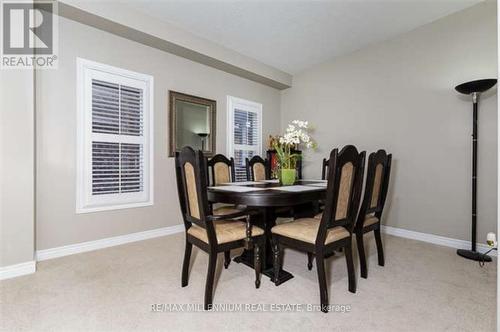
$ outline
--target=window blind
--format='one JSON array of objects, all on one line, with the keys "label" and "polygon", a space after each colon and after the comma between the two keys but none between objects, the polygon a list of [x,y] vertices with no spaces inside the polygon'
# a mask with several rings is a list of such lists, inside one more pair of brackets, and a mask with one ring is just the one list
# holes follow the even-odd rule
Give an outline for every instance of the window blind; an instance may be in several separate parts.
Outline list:
[{"label": "window blind", "polygon": [[235,173],[236,181],[246,181],[246,171],[245,158],[251,158],[255,155],[259,155],[261,146],[260,139],[261,126],[259,113],[253,110],[236,107],[233,110],[233,154],[235,162]]},{"label": "window blind", "polygon": [[144,167],[143,143],[125,143],[126,136],[143,137],[143,90],[136,88],[95,79],[92,82],[92,134],[102,134],[97,136],[99,140],[92,140],[92,195],[101,195],[122,193],[139,192],[143,191],[144,187],[143,177]]}]

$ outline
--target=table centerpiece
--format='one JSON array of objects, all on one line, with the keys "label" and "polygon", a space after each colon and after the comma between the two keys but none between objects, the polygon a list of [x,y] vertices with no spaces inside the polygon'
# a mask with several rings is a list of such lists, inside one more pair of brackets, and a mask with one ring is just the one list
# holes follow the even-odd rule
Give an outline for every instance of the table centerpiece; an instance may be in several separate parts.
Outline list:
[{"label": "table centerpiece", "polygon": [[279,136],[278,139],[273,141],[273,146],[276,151],[276,153],[279,163],[279,180],[282,185],[291,185],[295,183],[297,172],[296,168],[297,162],[303,156],[295,152],[302,146],[308,149],[315,149],[317,146],[316,142],[311,138],[310,133],[311,129],[309,126],[308,121],[293,120],[288,126],[283,136]]}]

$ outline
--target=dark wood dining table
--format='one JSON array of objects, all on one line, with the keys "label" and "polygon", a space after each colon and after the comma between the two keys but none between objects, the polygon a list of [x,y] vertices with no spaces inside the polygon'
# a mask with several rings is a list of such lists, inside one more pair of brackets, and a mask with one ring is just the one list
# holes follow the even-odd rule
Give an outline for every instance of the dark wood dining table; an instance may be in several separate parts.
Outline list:
[{"label": "dark wood dining table", "polygon": [[[234,185],[255,188],[255,191],[236,192],[215,187],[208,187],[208,198],[211,203],[223,203],[241,205],[258,210],[260,213],[252,216],[252,223],[264,229],[266,236],[266,244],[264,250],[265,259],[263,259],[263,274],[267,276],[273,280],[274,276],[272,247],[271,246],[271,228],[276,225],[277,211],[286,207],[294,207],[295,214],[312,217],[317,211],[318,201],[325,199],[326,193],[326,186],[319,184],[324,181],[318,180],[298,180],[294,185],[301,185],[309,187],[304,191],[284,191],[279,183],[272,182],[251,183],[253,184],[235,182],[227,185],[234,186]],[[242,254],[234,259],[235,262],[244,264],[253,268],[253,250],[244,250]],[[292,278],[293,274],[281,269],[280,276],[280,284]]]}]

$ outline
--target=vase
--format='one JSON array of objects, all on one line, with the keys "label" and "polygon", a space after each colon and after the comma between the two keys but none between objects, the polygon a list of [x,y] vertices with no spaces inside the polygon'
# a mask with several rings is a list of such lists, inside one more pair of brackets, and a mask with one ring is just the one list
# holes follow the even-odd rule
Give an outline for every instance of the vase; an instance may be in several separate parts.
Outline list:
[{"label": "vase", "polygon": [[280,174],[280,183],[283,185],[292,185],[295,183],[296,175],[296,170],[294,169],[281,169]]}]

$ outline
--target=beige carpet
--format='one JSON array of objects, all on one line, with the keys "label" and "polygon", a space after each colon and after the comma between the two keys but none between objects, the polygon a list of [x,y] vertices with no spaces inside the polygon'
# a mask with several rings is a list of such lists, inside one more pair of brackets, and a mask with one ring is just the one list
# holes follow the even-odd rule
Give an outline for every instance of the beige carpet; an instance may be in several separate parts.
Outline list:
[{"label": "beige carpet", "polygon": [[[152,303],[202,303],[207,265],[207,254],[194,249],[189,287],[180,288],[180,274],[184,243],[184,234],[170,236],[47,261],[39,263],[37,274],[0,282],[1,315],[0,328],[4,331],[29,330],[54,331],[160,331],[202,331],[253,331],[276,330],[289,331],[304,330],[373,331],[494,331],[496,324],[496,262],[481,268],[478,264],[458,257],[453,249],[390,236],[385,236],[386,266],[382,268],[377,265],[373,238],[369,236],[369,276],[367,280],[359,278],[359,268],[355,259],[359,290],[354,294],[348,292],[345,260],[343,256],[332,257],[328,262],[330,304],[350,305],[349,313],[293,312],[176,312],[151,312]],[[222,255],[220,255],[214,301],[219,304],[319,304],[319,294],[316,271],[307,271],[305,254],[287,250],[284,267],[296,277],[277,288],[264,276],[260,290],[254,289],[254,272],[245,266],[232,262],[228,270],[222,269]]]}]

